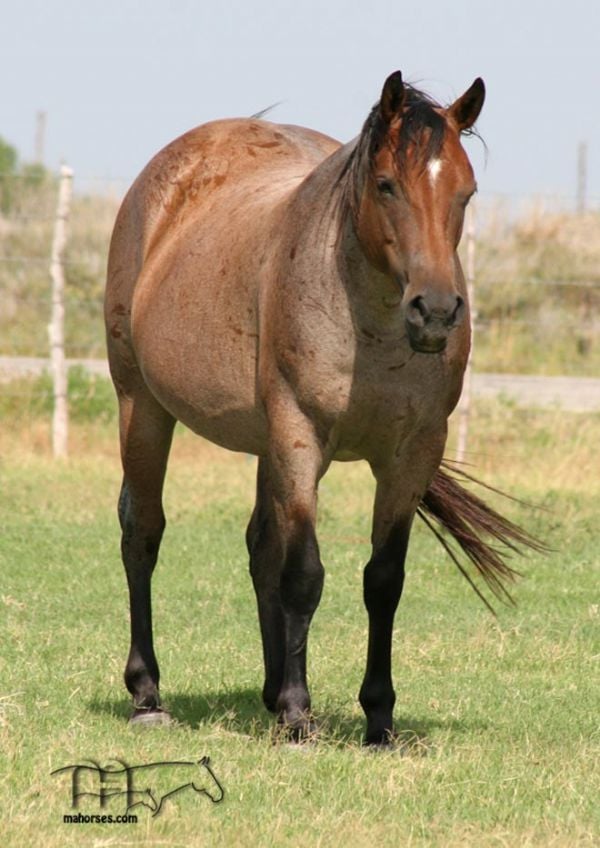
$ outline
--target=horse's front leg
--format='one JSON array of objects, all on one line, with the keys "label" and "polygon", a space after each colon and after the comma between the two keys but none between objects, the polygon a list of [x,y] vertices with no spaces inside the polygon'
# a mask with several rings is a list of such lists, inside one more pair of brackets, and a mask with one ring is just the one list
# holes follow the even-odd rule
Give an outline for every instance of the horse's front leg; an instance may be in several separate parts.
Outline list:
[{"label": "horse's front leg", "polygon": [[285,647],[282,685],[275,703],[280,723],[294,739],[303,739],[313,731],[310,709],[311,705],[306,676],[307,639],[310,623],[320,600],[324,577],[315,530],[318,480],[324,469],[323,451],[317,440],[311,423],[295,409],[283,406],[271,408],[269,462],[275,513],[282,553],[279,588],[285,635]]},{"label": "horse's front leg", "polygon": [[405,571],[404,567],[412,523],[416,510],[433,474],[439,465],[444,441],[440,439],[438,449],[432,441],[413,466],[411,459],[417,455],[411,450],[408,462],[397,462],[383,469],[373,469],[377,480],[372,537],[372,555],[364,571],[364,600],[369,620],[369,632],[366,671],[359,695],[359,700],[366,715],[367,723],[365,743],[377,745],[390,744],[393,736],[393,711],[395,700],[391,669],[392,641],[394,619],[403,588]]}]

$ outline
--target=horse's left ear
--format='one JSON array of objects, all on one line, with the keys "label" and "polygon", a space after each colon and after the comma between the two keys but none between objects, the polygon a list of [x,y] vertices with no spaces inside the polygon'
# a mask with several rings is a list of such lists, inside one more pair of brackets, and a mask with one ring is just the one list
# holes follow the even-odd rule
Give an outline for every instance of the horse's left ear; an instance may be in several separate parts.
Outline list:
[{"label": "horse's left ear", "polygon": [[481,111],[485,98],[485,86],[483,80],[477,77],[469,89],[448,108],[448,114],[455,122],[460,132],[471,128],[477,119]]},{"label": "horse's left ear", "polygon": [[405,96],[405,91],[401,71],[394,71],[386,80],[384,84],[380,100],[379,111],[385,123],[389,125],[398,115],[402,106]]}]

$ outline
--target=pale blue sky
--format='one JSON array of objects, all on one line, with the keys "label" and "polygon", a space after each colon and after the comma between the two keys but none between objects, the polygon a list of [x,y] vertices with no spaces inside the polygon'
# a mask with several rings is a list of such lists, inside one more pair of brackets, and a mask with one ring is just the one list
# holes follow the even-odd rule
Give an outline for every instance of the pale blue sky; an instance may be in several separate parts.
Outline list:
[{"label": "pale blue sky", "polygon": [[53,167],[63,158],[72,165],[80,181],[91,177],[132,179],[159,147],[192,126],[219,117],[246,115],[281,100],[271,120],[308,125],[346,141],[356,135],[386,76],[396,68],[445,102],[457,96],[479,75],[487,82],[488,98],[479,125],[490,151],[486,168],[480,143],[467,141],[482,192],[574,194],[578,141],[587,140],[589,151],[589,196],[600,206],[600,2],[596,0],[426,0],[364,0],[360,3],[337,0],[224,0],[217,2],[186,0],[24,0],[2,4],[0,135],[17,146],[24,158],[32,158],[36,110],[47,111],[46,160]]}]

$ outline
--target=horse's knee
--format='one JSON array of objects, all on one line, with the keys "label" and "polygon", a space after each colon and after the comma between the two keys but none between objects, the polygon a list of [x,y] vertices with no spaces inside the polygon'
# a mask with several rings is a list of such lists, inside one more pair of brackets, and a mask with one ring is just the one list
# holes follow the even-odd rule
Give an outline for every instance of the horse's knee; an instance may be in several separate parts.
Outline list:
[{"label": "horse's knee", "polygon": [[385,559],[372,558],[365,567],[363,579],[364,602],[368,610],[373,610],[388,607],[396,607],[402,592],[405,573],[403,564]]},{"label": "horse's knee", "polygon": [[301,613],[313,613],[320,600],[324,578],[324,570],[320,557],[319,549],[313,525],[307,521],[302,521],[295,527],[292,536],[288,542],[284,565],[281,577],[281,595],[284,608]]},{"label": "horse's knee", "polygon": [[404,525],[398,525],[391,531],[385,544],[378,550],[374,552],[364,571],[363,586],[365,603],[368,609],[392,605],[396,606],[402,592],[405,573],[404,564],[408,542],[408,532]]}]

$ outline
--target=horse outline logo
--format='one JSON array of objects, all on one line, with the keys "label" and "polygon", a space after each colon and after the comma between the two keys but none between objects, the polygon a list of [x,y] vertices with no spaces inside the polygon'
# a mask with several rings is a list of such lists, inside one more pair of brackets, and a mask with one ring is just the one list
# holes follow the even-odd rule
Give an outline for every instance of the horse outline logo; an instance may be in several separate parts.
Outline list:
[{"label": "horse outline logo", "polygon": [[[220,803],[224,797],[224,788],[210,765],[210,757],[204,756],[195,761],[160,761],[132,766],[116,757],[103,766],[91,759],[83,762],[54,769],[51,775],[72,771],[71,788],[72,807],[78,810],[80,800],[85,797],[98,798],[100,807],[105,808],[110,800],[119,796],[125,796],[127,802],[126,813],[139,806],[148,808],[154,817],[160,814],[167,799],[191,787],[196,793],[205,795],[214,804]],[[150,769],[167,768],[173,769],[184,767],[203,770],[213,783],[208,788],[195,772],[191,779],[181,783],[171,790],[159,794],[153,791],[152,785],[145,785],[143,789],[136,789],[135,778]],[[97,773],[99,792],[82,791],[81,786],[82,777],[85,772]],[[123,775],[125,779],[125,788],[121,788],[118,779]],[[111,764],[117,764],[116,768]]]}]

